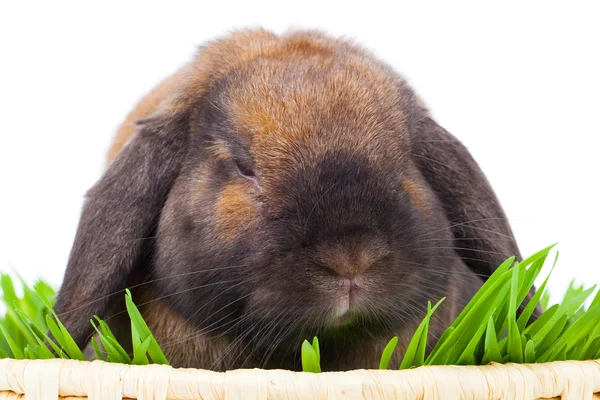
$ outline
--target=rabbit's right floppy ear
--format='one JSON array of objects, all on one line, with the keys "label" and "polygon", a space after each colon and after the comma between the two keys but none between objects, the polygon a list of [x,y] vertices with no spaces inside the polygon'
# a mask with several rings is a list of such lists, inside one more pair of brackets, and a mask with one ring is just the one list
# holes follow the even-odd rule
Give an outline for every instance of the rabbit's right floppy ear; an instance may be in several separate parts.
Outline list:
[{"label": "rabbit's right floppy ear", "polygon": [[186,109],[153,116],[143,121],[132,139],[123,149],[98,182],[87,194],[77,232],[55,308],[65,326],[71,333],[78,345],[84,346],[93,332],[89,320],[95,315],[107,317],[106,313],[117,297],[110,295],[125,288],[134,269],[145,252],[146,238],[151,236],[169,191],[179,172],[189,135],[189,113]]},{"label": "rabbit's right floppy ear", "polygon": [[[124,135],[118,134],[109,154],[109,160],[118,154],[101,179],[88,193],[56,306],[57,313],[78,344],[83,346],[93,332],[89,320],[95,315],[106,317],[114,308],[116,297],[111,295],[124,289],[129,284],[133,271],[144,263],[144,259],[152,250],[148,245],[171,187],[177,177],[188,148],[191,121],[196,117],[193,110],[200,110],[203,99],[216,81],[238,65],[242,65],[255,57],[269,45],[273,45],[275,36],[264,30],[240,31],[201,47],[195,58],[172,76],[164,81],[134,109],[125,122],[127,128]],[[142,122],[128,143],[132,127],[129,123],[141,118]]]}]

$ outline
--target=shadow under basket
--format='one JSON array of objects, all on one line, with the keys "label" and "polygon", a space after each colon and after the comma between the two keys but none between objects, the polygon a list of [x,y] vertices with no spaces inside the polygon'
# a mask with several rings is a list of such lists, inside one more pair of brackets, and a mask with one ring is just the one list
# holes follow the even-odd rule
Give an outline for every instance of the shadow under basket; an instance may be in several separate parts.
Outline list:
[{"label": "shadow under basket", "polygon": [[540,364],[492,364],[484,366],[429,366],[408,370],[360,370],[317,374],[279,370],[234,370],[222,373],[195,369],[177,369],[162,365],[132,366],[98,361],[90,362],[67,360],[23,360],[1,359],[0,364],[0,399],[34,399],[83,398],[113,400],[125,398],[140,399],[198,399],[209,400],[228,399],[446,399],[545,399],[552,398],[573,400],[588,399],[600,399],[600,361],[564,361]]}]

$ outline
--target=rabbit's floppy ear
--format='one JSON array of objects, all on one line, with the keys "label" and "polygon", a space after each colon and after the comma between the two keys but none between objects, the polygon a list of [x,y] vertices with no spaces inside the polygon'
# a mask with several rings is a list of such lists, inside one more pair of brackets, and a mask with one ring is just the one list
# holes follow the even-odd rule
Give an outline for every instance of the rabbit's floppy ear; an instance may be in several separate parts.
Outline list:
[{"label": "rabbit's floppy ear", "polygon": [[496,196],[484,174],[465,146],[439,125],[423,111],[423,115],[415,122],[414,130],[415,134],[412,139],[412,158],[440,201],[449,221],[454,238],[455,250],[469,268],[484,279],[490,276],[498,265],[511,256],[521,257],[512,231],[506,216]]},{"label": "rabbit's floppy ear", "polygon": [[[415,134],[412,140],[412,158],[440,201],[448,219],[454,239],[455,251],[472,271],[484,280],[488,278],[501,263],[513,255],[520,261],[521,256],[508,220],[496,196],[487,179],[465,146],[452,135],[440,126],[423,110],[419,110],[422,114],[416,120],[413,127]],[[535,290],[533,287],[525,299],[525,304],[530,300]],[[533,317],[537,318],[541,312],[539,305],[534,311]]]},{"label": "rabbit's floppy ear", "polygon": [[[124,289],[134,269],[148,252],[147,245],[169,191],[179,172],[189,135],[189,109],[180,105],[178,110],[171,105],[158,110],[154,115],[142,121],[132,139],[123,149],[101,178],[87,194],[62,286],[58,295],[56,311],[79,345],[84,346],[93,330],[88,319],[95,315],[107,317],[106,313],[117,297],[111,295]],[[118,296],[121,302],[122,291]]]}]

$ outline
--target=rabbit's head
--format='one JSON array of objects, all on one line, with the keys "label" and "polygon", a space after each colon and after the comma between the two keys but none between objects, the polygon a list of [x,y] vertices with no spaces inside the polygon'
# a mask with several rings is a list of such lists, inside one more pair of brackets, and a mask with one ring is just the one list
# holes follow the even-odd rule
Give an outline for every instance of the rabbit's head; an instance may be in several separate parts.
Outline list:
[{"label": "rabbit's head", "polygon": [[93,315],[106,315],[114,302],[110,295],[136,282],[153,281],[157,296],[193,327],[237,338],[261,356],[268,351],[296,349],[302,339],[318,335],[325,351],[341,352],[351,341],[393,336],[423,317],[427,302],[449,297],[440,312],[450,320],[498,264],[518,251],[508,222],[487,180],[463,145],[433,121],[406,82],[387,66],[353,43],[312,32],[298,32],[279,36],[260,30],[238,32],[202,47],[194,60],[152,93],[132,115],[142,118],[134,129],[125,127],[116,141],[115,159],[87,197],[57,306],[80,345],[92,334],[88,320]]}]

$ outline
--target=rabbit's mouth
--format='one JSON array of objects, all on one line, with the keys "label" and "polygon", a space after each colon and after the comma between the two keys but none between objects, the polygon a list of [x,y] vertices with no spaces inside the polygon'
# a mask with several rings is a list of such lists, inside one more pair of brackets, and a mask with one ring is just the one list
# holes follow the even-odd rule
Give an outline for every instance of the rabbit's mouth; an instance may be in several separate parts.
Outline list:
[{"label": "rabbit's mouth", "polygon": [[357,303],[360,297],[361,288],[355,277],[350,278],[342,278],[339,283],[341,287],[341,292],[337,300],[337,303],[334,309],[334,314],[331,323],[334,326],[343,326],[352,322],[355,318],[357,310]]}]

